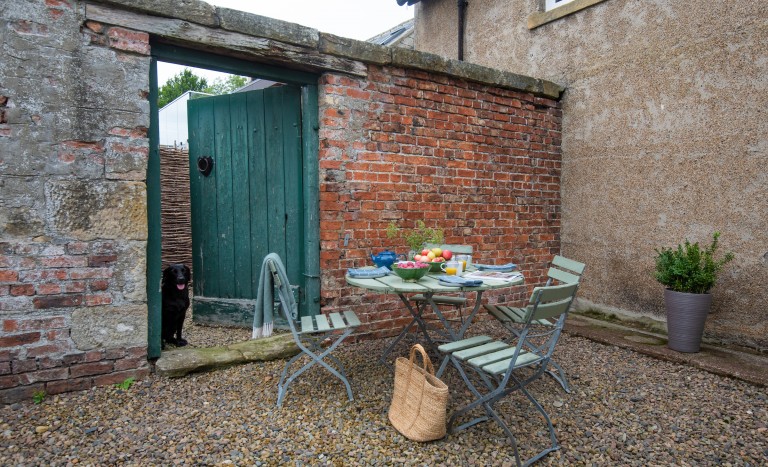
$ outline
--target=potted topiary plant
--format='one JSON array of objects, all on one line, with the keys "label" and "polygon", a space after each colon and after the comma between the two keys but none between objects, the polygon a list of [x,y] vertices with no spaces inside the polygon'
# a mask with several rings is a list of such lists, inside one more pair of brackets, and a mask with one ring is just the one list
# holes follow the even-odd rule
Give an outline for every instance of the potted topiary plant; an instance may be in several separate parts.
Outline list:
[{"label": "potted topiary plant", "polygon": [[691,244],[687,239],[683,245],[678,245],[677,249],[667,248],[656,249],[656,268],[654,276],[658,282],[666,286],[664,294],[665,307],[667,315],[668,347],[679,352],[699,352],[705,321],[710,309],[712,300],[710,289],[715,285],[718,274],[724,265],[733,259],[733,253],[727,253],[719,260],[715,259],[720,233],[715,231],[712,243],[703,250],[698,243]]},{"label": "potted topiary plant", "polygon": [[412,260],[414,255],[421,249],[424,243],[442,243],[444,238],[443,230],[428,228],[423,220],[417,220],[415,229],[403,232],[394,222],[390,222],[386,231],[387,237],[391,239],[400,236],[404,238],[410,250],[408,254],[408,259]]}]

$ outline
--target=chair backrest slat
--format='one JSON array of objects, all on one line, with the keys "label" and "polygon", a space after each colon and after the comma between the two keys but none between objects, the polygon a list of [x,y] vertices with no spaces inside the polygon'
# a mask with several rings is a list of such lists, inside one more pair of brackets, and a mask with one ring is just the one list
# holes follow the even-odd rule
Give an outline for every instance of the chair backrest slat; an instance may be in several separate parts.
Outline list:
[{"label": "chair backrest slat", "polygon": [[585,264],[557,255],[552,259],[552,265],[560,268],[567,269],[574,272],[579,275],[582,275],[585,269]]},{"label": "chair backrest slat", "polygon": [[578,283],[553,286],[536,287],[532,293],[530,302],[531,304],[528,308],[528,318],[532,321],[558,316],[567,311],[575,294],[578,287]]},{"label": "chair backrest slat", "polygon": [[547,274],[549,278],[554,279],[560,282],[568,284],[574,283],[578,283],[581,276],[573,274],[569,272],[554,268],[550,268]]},{"label": "chair backrest slat", "polygon": [[425,243],[423,248],[430,248],[438,247],[443,250],[447,249],[456,254],[473,254],[473,249],[472,245],[448,244],[443,244]]},{"label": "chair backrest slat", "polygon": [[539,304],[533,312],[532,320],[538,320],[551,318],[559,316],[567,311],[571,303],[571,296],[569,298],[554,302],[543,304]]},{"label": "chair backrest slat", "polygon": [[563,299],[570,298],[574,293],[578,286],[577,282],[572,284],[564,284],[553,286],[534,287],[529,303],[533,304],[537,302],[541,303],[545,303],[562,300]]}]

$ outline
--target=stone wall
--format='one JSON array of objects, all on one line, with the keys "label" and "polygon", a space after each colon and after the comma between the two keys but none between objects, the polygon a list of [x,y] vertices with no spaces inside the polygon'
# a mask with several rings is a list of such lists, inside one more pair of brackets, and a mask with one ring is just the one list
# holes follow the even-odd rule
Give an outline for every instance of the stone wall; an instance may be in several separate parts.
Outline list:
[{"label": "stone wall", "polygon": [[[147,216],[146,173],[148,158],[150,36],[237,57],[317,73],[320,96],[319,160],[322,304],[324,313],[352,306],[363,319],[362,336],[390,336],[411,320],[396,297],[363,293],[346,285],[343,278],[346,268],[370,264],[369,254],[387,247],[404,251],[404,243],[385,238],[386,225],[392,220],[409,229],[418,218],[445,230],[447,242],[473,244],[477,261],[516,261],[525,269],[531,285],[542,281],[548,259],[560,250],[560,88],[550,82],[444,60],[435,56],[352,41],[289,24],[188,0],[182,12],[174,0],[142,2],[112,0],[92,3],[33,0],[0,6],[3,64],[0,68],[0,347],[0,401],[7,402],[31,397],[36,392],[56,393],[147,376]],[[489,295],[489,300],[521,300],[530,290],[522,285],[506,295]]]},{"label": "stone wall", "polygon": [[[736,254],[713,291],[713,310],[707,322],[705,337],[718,341],[736,343],[765,350],[768,346],[768,290],[759,283],[768,272],[768,117],[768,61],[768,3],[745,0],[726,2],[703,2],[607,0],[529,31],[527,24],[541,2],[530,0],[475,0],[467,7],[466,61],[545,78],[568,87],[563,98],[563,218],[562,235],[563,253],[588,264],[585,281],[579,292],[585,306],[663,318],[663,287],[653,280],[655,248],[675,246],[687,239],[709,244],[713,231],[720,231],[722,250]],[[418,3],[416,14],[416,49],[455,58],[457,41],[455,26],[456,1],[436,0]]]},{"label": "stone wall", "polygon": [[147,156],[149,46],[147,34],[93,24],[82,25],[82,5],[76,2],[3,2],[0,23],[3,63],[0,69],[0,92],[4,115],[0,124],[0,368],[0,402],[29,398],[36,391],[55,393],[147,375],[147,318],[145,257],[147,232],[145,179]]}]

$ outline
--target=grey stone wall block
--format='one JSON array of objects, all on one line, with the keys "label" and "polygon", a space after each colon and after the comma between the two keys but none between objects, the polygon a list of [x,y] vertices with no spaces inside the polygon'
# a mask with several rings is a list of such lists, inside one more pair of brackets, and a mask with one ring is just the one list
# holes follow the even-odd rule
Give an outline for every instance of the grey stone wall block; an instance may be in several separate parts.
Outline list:
[{"label": "grey stone wall block", "polygon": [[137,139],[133,138],[110,137],[106,139],[105,166],[105,174],[107,179],[138,180],[145,180],[146,174],[149,151],[149,141],[146,137]]},{"label": "grey stone wall block", "polygon": [[114,267],[113,282],[114,280],[113,294],[117,303],[124,302],[146,302],[147,298],[146,287],[146,242],[130,242],[118,248],[117,261]]},{"label": "grey stone wall block", "polygon": [[126,305],[118,307],[101,307],[79,308],[72,313],[71,322],[71,337],[78,350],[88,350],[100,348],[126,348],[140,346],[146,346],[147,338],[147,307],[143,305]]},{"label": "grey stone wall block", "polygon": [[369,63],[374,63],[380,65],[385,65],[392,62],[392,49],[388,47],[325,33],[320,34],[319,50],[324,53],[362,61]]},{"label": "grey stone wall block", "polygon": [[86,182],[79,180],[50,181],[46,186],[46,216],[48,220],[48,228],[53,234],[85,241],[98,239],[139,240],[147,240],[146,187],[144,183],[134,182]]},{"label": "grey stone wall block", "polygon": [[197,0],[97,0],[97,3],[101,3],[121,7],[126,9],[148,13],[154,15],[159,15],[177,18],[203,25],[217,27],[219,23],[215,7],[203,1]]},{"label": "grey stone wall block", "polygon": [[245,12],[226,8],[216,8],[222,29],[277,40],[291,44],[316,48],[319,40],[319,34],[317,30],[296,24]]},{"label": "grey stone wall block", "polygon": [[44,234],[45,196],[43,180],[35,177],[22,177],[0,176],[0,191],[3,195],[0,199],[0,237],[32,237]]}]

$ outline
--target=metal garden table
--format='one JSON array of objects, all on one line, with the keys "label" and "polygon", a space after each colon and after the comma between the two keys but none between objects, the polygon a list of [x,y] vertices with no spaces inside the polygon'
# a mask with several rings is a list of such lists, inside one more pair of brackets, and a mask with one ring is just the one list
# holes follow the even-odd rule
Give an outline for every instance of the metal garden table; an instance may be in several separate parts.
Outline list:
[{"label": "metal garden table", "polygon": [[[426,323],[420,311],[414,307],[407,295],[412,294],[422,294],[442,325],[441,333],[451,342],[461,340],[480,307],[483,292],[490,290],[515,286],[524,283],[523,276],[513,281],[483,278],[483,285],[475,287],[459,287],[443,285],[439,281],[439,277],[445,273],[430,273],[417,282],[405,282],[399,276],[392,274],[378,278],[354,278],[347,275],[346,280],[348,284],[375,292],[387,294],[393,293],[398,295],[413,317],[412,321],[407,325],[383,353],[379,361],[384,362],[387,356],[398,342],[406,336],[413,325],[417,325],[430,347],[435,347],[433,340],[429,335]],[[433,299],[435,294],[446,293],[460,293],[458,292],[472,293],[476,294],[474,305],[471,312],[458,329],[453,328]],[[445,358],[440,367],[442,371],[449,360]]]}]

